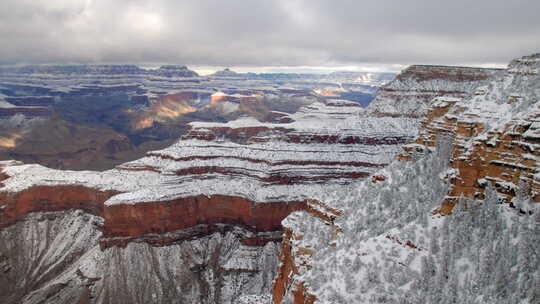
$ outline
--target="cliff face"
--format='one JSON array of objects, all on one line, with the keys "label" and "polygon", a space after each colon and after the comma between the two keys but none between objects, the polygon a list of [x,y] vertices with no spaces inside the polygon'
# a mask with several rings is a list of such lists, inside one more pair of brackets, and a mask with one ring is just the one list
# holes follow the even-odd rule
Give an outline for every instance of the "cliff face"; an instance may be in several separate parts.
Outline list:
[{"label": "cliff face", "polygon": [[277,113],[278,122],[261,122],[251,118],[244,118],[227,123],[191,123],[188,132],[179,142],[167,149],[148,153],[147,157],[119,166],[123,170],[155,170],[163,167],[177,176],[179,181],[199,179],[201,183],[214,183],[218,180],[225,186],[214,186],[222,191],[229,192],[225,187],[233,181],[227,181],[234,175],[236,180],[243,180],[251,187],[243,191],[250,196],[268,196],[297,197],[293,189],[300,189],[308,196],[324,182],[327,187],[337,186],[366,177],[378,168],[385,166],[399,151],[399,145],[412,141],[408,131],[399,128],[408,122],[401,119],[392,119],[360,118],[363,110],[355,104],[337,101],[329,104],[315,103],[294,114]]},{"label": "cliff face", "polygon": [[[281,223],[289,214],[302,211],[330,223],[336,215],[329,216],[324,204],[310,199],[333,195],[330,191],[339,191],[355,180],[365,178],[373,171],[383,166],[398,153],[400,144],[412,139],[391,120],[371,119],[359,120],[362,109],[352,103],[333,101],[327,104],[317,103],[294,114],[276,113],[279,121],[266,123],[251,119],[243,119],[227,123],[193,123],[188,134],[174,145],[164,150],[149,152],[146,157],[105,172],[52,170],[41,166],[3,161],[0,194],[0,226],[4,237],[13,240],[1,246],[2,263],[9,281],[0,296],[5,303],[37,303],[44,300],[60,303],[70,300],[97,303],[115,303],[110,294],[120,294],[119,302],[128,299],[133,303],[156,303],[178,298],[186,302],[217,303],[234,303],[263,294],[268,301],[276,275],[283,230]],[[137,292],[138,281],[147,282],[155,292]],[[34,237],[39,230],[48,231],[45,238]],[[284,276],[283,287],[293,284]],[[36,262],[43,265],[29,273]],[[385,129],[373,130],[375,124]],[[149,270],[142,273],[137,267]]]},{"label": "cliff face", "polygon": [[313,304],[318,299],[307,290],[303,280],[297,277],[307,272],[312,268],[310,260],[315,251],[309,246],[303,246],[304,235],[300,233],[303,229],[299,227],[295,227],[295,223],[301,222],[303,218],[309,217],[312,220],[316,220],[318,225],[322,224],[330,228],[326,230],[328,238],[323,238],[326,246],[335,246],[334,240],[343,232],[340,226],[335,224],[336,218],[344,215],[341,211],[316,202],[312,202],[313,205],[318,207],[316,212],[298,212],[290,215],[285,219],[283,223],[285,227],[280,255],[280,267],[272,289],[273,303]]},{"label": "cliff face", "polygon": [[[384,121],[393,121],[409,138],[416,136],[419,129],[421,134],[430,128],[436,117],[446,114],[450,105],[461,99],[474,93],[476,88],[502,75],[503,70],[436,66],[411,66],[398,75],[396,79],[381,88],[361,119],[375,118]],[[302,278],[311,267],[311,256],[314,251],[310,249],[311,254],[296,256],[293,252],[305,252],[304,248],[313,248],[313,244],[303,238],[306,231],[303,225],[313,225],[313,221],[304,216],[295,218],[291,217],[287,218],[286,224],[288,236],[284,241],[283,250],[289,253],[281,253],[282,265],[291,265],[289,270],[282,269],[281,276],[288,277],[290,282],[284,294],[274,292],[274,303],[282,303],[285,297],[295,303],[312,303],[317,298],[311,294]],[[399,156],[403,159],[412,159],[412,155],[426,150],[417,144],[408,144],[410,141],[397,138],[389,141],[380,138],[364,141],[364,143],[371,142],[376,145],[393,142],[400,147],[404,146],[409,153],[404,152]],[[316,241],[319,248],[335,246],[336,229],[322,229],[328,232],[328,237],[325,242]],[[388,184],[387,177],[383,174],[375,174],[369,184]],[[343,206],[343,202],[335,202],[335,197],[324,202],[331,207],[351,208]],[[409,241],[396,239],[398,243],[415,245]],[[452,132],[441,127],[441,134]],[[352,191],[363,197],[355,188],[344,191]],[[376,172],[380,169],[370,171],[370,175]],[[351,143],[359,139],[349,139]],[[347,202],[351,198],[342,198]],[[304,223],[298,225],[297,221]]]},{"label": "cliff face", "polygon": [[[525,202],[530,194],[535,202],[538,196],[538,55],[515,60],[507,71],[417,66],[410,68],[381,92],[373,108],[367,111],[347,101],[314,102],[293,114],[273,111],[264,122],[247,117],[225,123],[191,122],[186,135],[167,149],[149,152],[143,158],[104,172],[51,170],[42,166],[0,161],[0,253],[0,301],[4,303],[162,303],[166,302],[209,303],[247,303],[254,300],[278,303],[352,303],[357,302],[382,303],[397,299],[409,299],[411,303],[437,302],[451,290],[477,290],[449,279],[459,270],[482,284],[496,280],[488,276],[507,272],[516,276],[522,291],[535,284],[534,279],[522,279],[525,267],[536,270],[534,257],[528,260],[491,261],[493,248],[518,248],[535,253],[534,231],[529,221],[534,208]],[[494,196],[486,184],[493,184],[518,210],[499,206],[487,209]],[[460,207],[457,216],[445,221],[441,214],[449,214],[461,195],[472,198]],[[514,221],[518,231],[499,241],[491,231],[501,231]],[[481,214],[481,224],[461,212],[468,208]],[[411,144],[422,116],[423,120],[419,138]],[[465,232],[447,227],[472,227],[469,234]],[[517,213],[527,216],[527,220],[516,220]]]},{"label": "cliff face", "polygon": [[423,118],[427,113],[433,98],[443,96],[447,97],[462,98],[470,94],[475,88],[492,80],[504,71],[495,69],[487,69],[464,67],[413,65],[404,70],[391,82],[381,88],[368,108],[374,115],[381,116]]},{"label": "cliff face", "polygon": [[4,303],[77,303],[237,303],[244,295],[268,293],[274,275],[278,249],[274,241],[258,246],[247,246],[241,243],[239,236],[254,236],[248,230],[231,227],[218,227],[211,233],[163,246],[150,245],[146,243],[131,243],[124,248],[112,247],[105,250],[100,249],[101,232],[97,228],[103,223],[101,218],[75,210],[71,211],[48,213],[31,213],[25,220],[0,231],[0,242],[2,274],[0,278],[0,300]]},{"label": "cliff face", "polygon": [[[479,199],[483,199],[485,189],[489,184],[502,195],[502,199],[508,203],[516,204],[517,196],[530,195],[535,202],[540,202],[540,188],[537,174],[540,153],[538,137],[538,121],[540,117],[538,79],[538,54],[511,61],[507,71],[496,80],[488,85],[477,88],[472,96],[466,99],[439,99],[423,125],[423,130],[416,143],[422,146],[434,147],[441,136],[449,136],[455,138],[451,163],[452,170],[450,178],[452,186],[444,203],[439,211],[448,215],[460,196]],[[403,154],[402,159],[410,158],[412,150],[420,148],[413,145],[405,149],[410,151]]]},{"label": "cliff face", "polygon": [[[538,76],[540,56],[536,54],[512,61],[506,71],[495,71],[496,76],[483,85],[484,77],[470,77],[480,81],[479,87],[462,96],[456,95],[453,88],[447,96],[437,96],[428,103],[430,108],[421,125],[420,134],[415,143],[404,146],[397,160],[375,174],[371,180],[352,184],[349,191],[324,203],[343,212],[331,224],[340,227],[342,233],[336,234],[331,225],[320,225],[318,220],[305,214],[289,216],[283,225],[295,233],[289,232],[289,254],[281,254],[297,266],[290,276],[301,287],[288,289],[285,296],[274,295],[275,303],[312,301],[324,303],[386,303],[394,301],[409,303],[425,303],[485,301],[500,303],[507,301],[533,303],[539,301],[540,263],[537,256],[540,217],[538,193],[538,134],[540,83]],[[291,253],[292,248],[309,248],[309,254],[299,258]],[[441,78],[438,72],[420,81]],[[462,73],[449,79],[464,80]]]},{"label": "cliff face", "polygon": [[[281,234],[281,221],[291,212],[307,208],[307,202],[255,202],[240,196],[212,195],[179,196],[166,200],[137,202],[144,199],[129,191],[153,186],[155,191],[160,192],[159,174],[154,172],[119,171],[102,173],[88,172],[65,172],[17,163],[5,163],[2,178],[0,217],[2,240],[0,247],[0,261],[2,269],[0,297],[3,303],[39,303],[43,302],[64,303],[83,301],[94,303],[155,303],[176,301],[208,303],[236,303],[243,297],[252,294],[269,294],[272,280],[275,275]],[[130,203],[111,202],[120,195],[131,196]]]}]

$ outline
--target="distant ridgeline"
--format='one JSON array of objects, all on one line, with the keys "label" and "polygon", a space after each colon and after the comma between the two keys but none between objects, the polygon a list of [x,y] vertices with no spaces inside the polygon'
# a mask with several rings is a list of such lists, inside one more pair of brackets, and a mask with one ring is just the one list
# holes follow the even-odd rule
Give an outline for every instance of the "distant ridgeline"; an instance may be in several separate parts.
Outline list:
[{"label": "distant ridgeline", "polygon": [[195,121],[226,122],[246,115],[265,122],[273,116],[272,111],[293,113],[305,105],[326,100],[349,100],[364,106],[370,102],[379,86],[392,79],[394,75],[389,73],[337,72],[324,75],[314,74],[269,74],[237,73],[228,69],[208,76],[201,76],[184,66],[170,65],[146,69],[133,65],[36,65],[19,67],[0,67],[0,156],[0,160],[14,159],[30,163],[39,163],[50,167],[62,169],[109,169],[121,163],[142,157],[147,151],[166,147],[186,133],[188,123]]}]

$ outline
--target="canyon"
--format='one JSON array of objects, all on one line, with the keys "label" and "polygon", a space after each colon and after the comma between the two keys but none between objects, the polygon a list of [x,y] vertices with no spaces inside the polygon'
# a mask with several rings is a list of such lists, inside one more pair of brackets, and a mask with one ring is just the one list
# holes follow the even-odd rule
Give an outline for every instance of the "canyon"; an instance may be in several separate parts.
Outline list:
[{"label": "canyon", "polygon": [[[519,247],[519,253],[538,250],[538,205],[540,198],[538,123],[540,117],[539,54],[512,60],[507,70],[437,66],[410,66],[378,91],[368,108],[324,91],[304,95],[297,90],[283,91],[295,105],[277,107],[280,101],[265,94],[248,98],[245,91],[206,94],[209,103],[257,114],[264,107],[264,115],[232,115],[223,121],[201,120],[186,121],[178,140],[165,148],[145,152],[143,157],[104,171],[68,171],[14,161],[0,161],[0,300],[4,303],[399,303],[423,303],[428,296],[434,303],[444,297],[456,300],[465,299],[473,281],[489,286],[503,272],[512,273],[518,291],[505,289],[505,296],[534,301],[540,274],[538,257],[527,255],[528,260],[493,260],[493,266],[474,261],[473,249],[490,262],[494,246]],[[185,92],[158,96],[134,125],[154,124],[172,115],[201,112],[193,100],[203,98],[200,92],[187,96]],[[121,70],[157,77],[196,77],[182,68],[167,67],[145,73],[127,65]],[[240,76],[228,71],[214,75],[216,83]],[[480,301],[492,298],[492,287],[483,289]],[[103,70],[87,68],[81,74],[108,74]],[[459,270],[464,280],[454,281]],[[503,227],[516,227],[512,235]],[[531,269],[530,279],[525,277],[525,269]],[[46,102],[39,98],[31,104]],[[144,104],[146,98],[134,98]]]},{"label": "canyon", "polygon": [[[317,93],[319,89],[336,92],[333,97],[352,101],[364,106],[368,104],[377,88],[393,78],[393,73],[332,73],[324,75],[310,74],[261,74],[228,72],[205,76],[201,76],[184,66],[167,65],[156,68],[141,68],[135,65],[66,65],[60,66],[34,65],[36,66],[0,67],[0,160],[14,159],[30,163],[39,163],[56,169],[89,170],[106,170],[123,163],[143,157],[147,151],[165,148],[184,134],[188,123],[195,121],[222,122],[230,121],[246,115],[261,120],[272,120],[272,111],[293,113],[302,107],[327,97]],[[39,132],[43,129],[55,130],[55,132]]]},{"label": "canyon", "polygon": [[[405,145],[395,161],[375,174],[372,179],[355,185],[345,194],[324,202],[343,213],[329,224],[302,213],[295,212],[283,222],[288,238],[285,242],[280,278],[286,278],[277,290],[282,303],[395,303],[432,303],[477,301],[482,303],[503,301],[533,303],[540,299],[538,288],[540,264],[537,257],[539,218],[538,159],[540,151],[536,136],[539,105],[539,82],[540,54],[514,59],[505,71],[486,71],[491,75],[488,82],[461,96],[456,96],[454,88],[449,95],[434,94],[432,100],[416,109],[426,113],[415,141]],[[401,103],[389,104],[384,87],[380,104],[377,99],[371,104],[378,115],[396,117],[395,108],[406,109]],[[419,114],[405,112],[404,116],[414,118]]]}]

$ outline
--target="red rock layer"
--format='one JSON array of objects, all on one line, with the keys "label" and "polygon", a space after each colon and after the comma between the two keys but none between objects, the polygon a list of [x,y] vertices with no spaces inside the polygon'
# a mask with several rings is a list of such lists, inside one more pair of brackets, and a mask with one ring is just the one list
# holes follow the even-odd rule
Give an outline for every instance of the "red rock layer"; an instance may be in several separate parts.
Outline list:
[{"label": "red rock layer", "polygon": [[423,81],[436,80],[440,79],[451,82],[480,81],[489,79],[490,75],[486,73],[481,69],[466,67],[445,66],[425,65],[413,65],[406,69],[404,73],[399,74],[395,79],[404,78],[412,78],[418,81]]},{"label": "red rock layer", "polygon": [[59,185],[57,186],[34,186],[25,190],[16,193],[0,192],[0,228],[6,227],[25,217],[28,213],[35,212],[60,211],[72,209],[80,209],[95,215],[102,216],[104,208],[104,202],[112,196],[118,193],[114,191],[100,191],[82,186],[72,185]]},{"label": "red rock layer", "polygon": [[[302,239],[302,235],[300,235],[289,228],[285,228],[280,255],[280,259],[281,265],[277,277],[275,278],[272,291],[274,304],[281,304],[286,293],[289,292],[293,295],[293,304],[314,304],[317,298],[307,292],[303,282],[294,280],[294,276],[300,274],[299,267],[305,267],[310,268],[311,266],[303,263],[299,257],[304,256],[311,256],[313,251],[307,248],[297,247],[293,244],[293,240],[298,240]],[[333,227],[335,235],[342,232],[339,227],[334,226],[334,222],[335,218],[342,215],[341,211],[328,207],[316,200],[309,200],[307,207],[304,211],[321,220],[326,224]]]},{"label": "red rock layer", "polygon": [[187,228],[202,224],[216,224],[220,223],[236,225],[248,228],[254,231],[270,231],[281,230],[281,221],[292,212],[305,209],[306,203],[301,201],[289,202],[258,203],[244,198],[222,195],[214,195],[209,197],[201,195],[160,202],[139,203],[132,205],[119,205],[107,206],[104,211],[105,224],[104,237],[136,237],[147,234],[158,234]]},{"label": "red rock layer", "polygon": [[[201,224],[187,229],[161,234],[153,234],[143,235],[139,237],[119,237],[103,238],[99,241],[101,250],[112,247],[118,247],[125,248],[129,243],[134,242],[140,243],[143,242],[155,246],[164,246],[185,241],[194,240],[216,233],[227,234],[225,233],[234,231],[234,227],[239,225],[209,224]],[[247,246],[263,246],[270,242],[281,242],[283,238],[270,238],[263,236],[259,237],[256,233],[255,237],[240,239],[241,243]],[[250,227],[242,227],[246,229]]]},{"label": "red rock layer", "polygon": [[[105,206],[103,202],[119,192],[111,191],[100,191],[82,186],[70,185],[60,185],[56,186],[35,186],[17,193],[0,192],[0,228],[7,227],[22,219],[29,213],[36,212],[63,211],[73,209],[79,209],[104,218],[102,247],[107,247],[119,245],[124,246],[129,242],[146,235],[161,234],[193,227],[200,225],[208,225],[195,231],[201,235],[221,230],[214,224],[229,224],[235,226],[240,226],[254,232],[271,231],[278,231],[282,230],[281,221],[292,212],[306,209],[308,204],[304,201],[278,202],[258,203],[244,198],[222,195],[206,196],[202,195],[175,199],[170,201],[158,202],[148,202],[129,205],[125,204],[109,206]],[[165,245],[179,240],[178,237],[165,236],[161,238],[146,239],[147,242],[157,245]],[[248,245],[260,245],[273,240],[253,239],[247,239],[243,241]],[[179,239],[187,237],[184,235]]]},{"label": "red rock layer", "polygon": [[413,159],[415,153],[422,153],[426,150],[420,146],[430,147],[434,147],[437,145],[438,139],[441,135],[454,137],[454,127],[453,129],[454,119],[444,117],[456,102],[454,101],[450,102],[445,102],[445,105],[433,107],[431,109],[422,122],[420,129],[422,130],[420,135],[415,142],[416,145],[407,145],[403,147],[403,152],[398,157],[399,160],[408,161]]},{"label": "red rock layer", "polygon": [[[293,251],[292,240],[295,238],[292,229],[285,229],[280,256],[281,264],[278,275],[275,279],[272,292],[273,294],[273,304],[281,304],[285,295],[289,289],[292,289],[293,301],[294,304],[310,304],[315,303],[316,299],[314,296],[307,293],[302,282],[292,282],[291,277],[294,274],[298,274],[298,268],[295,262],[295,258]],[[302,252],[307,255],[311,255],[313,253],[306,251]]]},{"label": "red rock layer", "polygon": [[446,105],[433,108],[423,123],[421,136],[417,140],[415,145],[404,146],[404,151],[398,158],[402,160],[411,160],[415,153],[424,153],[422,146],[429,147],[435,147],[442,136],[450,136],[454,138],[453,154],[450,165],[456,171],[456,176],[450,178],[451,186],[447,197],[440,208],[436,212],[449,215],[460,196],[483,199],[485,187],[489,183],[509,202],[517,193],[517,185],[521,184],[525,191],[530,195],[532,194],[534,202],[540,202],[540,184],[534,177],[535,171],[539,165],[536,160],[540,155],[540,151],[534,147],[540,143],[538,139],[527,137],[523,135],[540,116],[540,114],[534,114],[511,121],[500,131],[490,131],[485,139],[475,139],[474,145],[470,145],[470,141],[486,129],[484,124],[474,120],[474,116],[469,117],[465,113],[463,118],[457,119],[455,115],[445,116],[451,109],[453,114],[458,114],[464,110],[459,108],[454,102],[446,102]]},{"label": "red rock layer", "polygon": [[[540,143],[537,139],[524,138],[523,134],[533,121],[529,121],[528,125],[517,125],[512,121],[506,126],[505,130],[511,129],[515,132],[509,133],[489,132],[487,140],[482,140],[475,144],[472,152],[462,145],[458,137],[472,137],[484,130],[484,125],[477,123],[468,123],[458,122],[456,129],[457,137],[451,165],[459,173],[456,177],[451,179],[452,186],[446,199],[441,208],[441,213],[449,213],[457,200],[461,196],[483,199],[485,187],[489,182],[508,202],[517,194],[520,183],[528,195],[532,194],[534,202],[540,203],[540,183],[533,177],[539,164],[537,160],[540,156],[540,150],[529,148]],[[533,157],[525,157],[529,154]],[[533,118],[540,118],[539,115]]]}]

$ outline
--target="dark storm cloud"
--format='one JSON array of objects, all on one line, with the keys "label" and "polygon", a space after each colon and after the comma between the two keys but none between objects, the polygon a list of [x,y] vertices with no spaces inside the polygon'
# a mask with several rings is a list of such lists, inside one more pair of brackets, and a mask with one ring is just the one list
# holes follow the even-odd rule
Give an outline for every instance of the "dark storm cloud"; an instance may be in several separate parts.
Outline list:
[{"label": "dark storm cloud", "polygon": [[192,1],[92,0],[2,0],[0,4],[0,64],[35,63],[129,62],[140,63],[163,62],[197,65],[308,66],[427,63],[458,64],[506,63],[510,58],[540,51],[540,1],[476,0],[429,1],[425,0],[334,1],[328,0],[207,0]]}]

